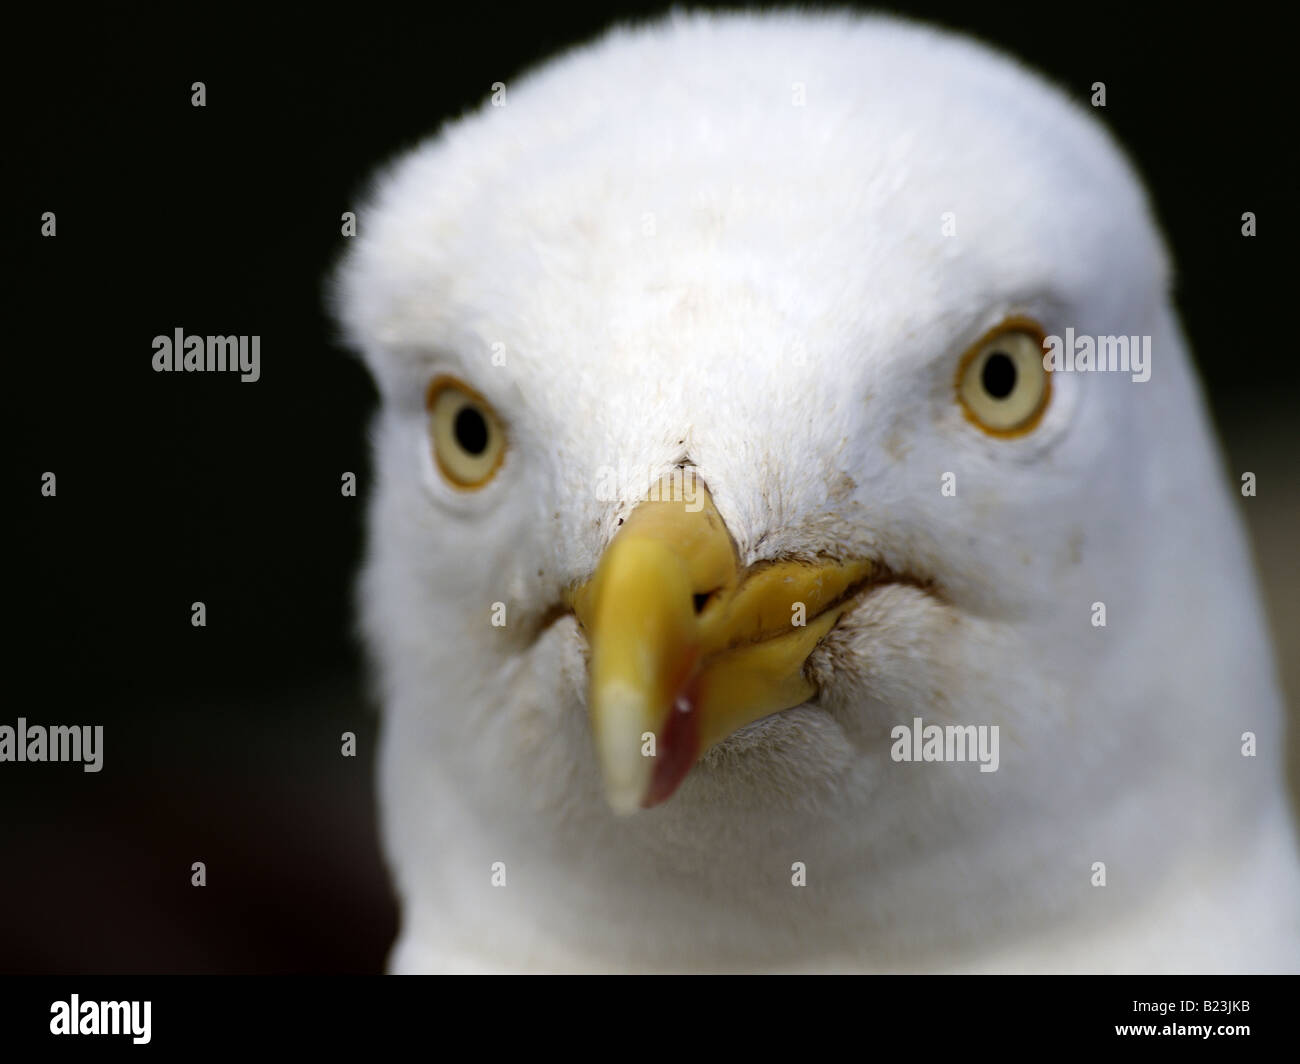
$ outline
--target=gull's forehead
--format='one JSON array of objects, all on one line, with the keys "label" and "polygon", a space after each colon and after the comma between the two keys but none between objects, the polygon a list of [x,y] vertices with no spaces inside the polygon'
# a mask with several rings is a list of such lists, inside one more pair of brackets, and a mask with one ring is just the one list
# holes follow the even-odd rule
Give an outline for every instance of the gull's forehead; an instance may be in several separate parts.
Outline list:
[{"label": "gull's forehead", "polygon": [[947,342],[991,307],[1045,295],[1066,304],[1084,288],[1103,316],[1137,297],[1123,277],[1161,277],[1159,250],[1137,184],[1102,128],[1014,65],[968,43],[907,26],[830,18],[821,22],[710,23],[691,20],[614,36],[505,88],[504,106],[487,105],[397,165],[362,220],[350,272],[349,324],[362,340],[487,363],[493,349],[505,353],[510,377],[526,389],[562,372],[570,383],[557,399],[680,391],[702,397],[741,374],[759,378],[805,359],[804,388],[844,389],[846,364],[867,377],[883,364]]}]

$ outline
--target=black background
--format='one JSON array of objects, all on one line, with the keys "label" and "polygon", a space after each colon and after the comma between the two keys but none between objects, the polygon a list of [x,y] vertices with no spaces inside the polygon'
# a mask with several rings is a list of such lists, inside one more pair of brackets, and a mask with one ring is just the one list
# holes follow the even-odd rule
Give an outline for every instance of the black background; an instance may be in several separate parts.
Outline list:
[{"label": "black background", "polygon": [[[368,479],[366,427],[376,396],[360,364],[338,344],[322,298],[324,277],[344,247],[339,215],[357,208],[369,172],[540,59],[623,18],[659,12],[660,5],[521,7],[491,5],[238,14],[219,4],[174,13],[49,11],[10,25],[7,45],[5,246],[10,264],[5,396],[17,431],[5,472],[11,539],[5,722],[105,724],[105,770],[87,775],[74,765],[0,764],[0,972],[371,971],[380,969],[396,924],[377,842],[371,776],[376,717],[352,629],[352,593]],[[1109,104],[1102,113],[1146,175],[1179,270],[1177,298],[1235,469],[1280,468],[1294,474],[1294,62],[1267,7],[1138,9],[1101,5],[998,8],[958,3],[913,3],[907,12],[976,34],[1025,59],[1086,103],[1093,81],[1106,82]],[[150,340],[179,326],[188,332],[262,336],[262,380],[246,385],[234,374],[155,374]],[[360,757],[339,757],[340,731],[358,732]],[[342,472],[357,472],[361,498],[340,495]],[[1240,214],[1256,211],[1260,236],[1242,239]],[[209,886],[190,887],[190,863],[206,861]],[[56,211],[58,237],[40,236],[41,212]],[[208,627],[190,626],[192,601],[206,602]],[[58,497],[41,498],[40,477],[56,471]],[[191,107],[191,82],[206,82],[207,107]],[[1294,587],[1293,570],[1265,581]]]}]

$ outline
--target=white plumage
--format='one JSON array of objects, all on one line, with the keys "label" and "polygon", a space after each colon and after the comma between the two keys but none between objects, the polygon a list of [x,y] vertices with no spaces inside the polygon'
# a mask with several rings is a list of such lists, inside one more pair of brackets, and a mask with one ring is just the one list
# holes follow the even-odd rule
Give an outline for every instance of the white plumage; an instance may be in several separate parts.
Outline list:
[{"label": "white plumage", "polygon": [[[339,315],[382,390],[363,620],[383,688],[382,809],[387,851],[404,910],[394,969],[657,970],[1260,970],[1300,966],[1300,874],[1281,768],[1282,709],[1246,547],[1171,305],[1167,259],[1139,183],[1103,128],[1055,90],[980,45],[887,18],[792,15],[685,17],[611,35],[548,64],[400,160],[381,178],[338,282]],[[564,607],[567,590],[591,578],[646,485],[595,490],[612,467],[656,477],[684,463],[704,480],[744,565],[776,559],[864,558],[910,578],[860,593],[806,663],[817,697],[742,728],[705,754],[670,800],[627,818],[609,810],[587,715],[587,638]],[[1011,315],[1031,317],[1047,331],[1152,336],[1152,375],[1055,373],[1042,422],[1018,438],[992,437],[964,416],[953,387],[963,351]],[[465,383],[495,412],[509,439],[501,467],[481,491],[457,490],[432,457],[425,393],[443,375]],[[999,771],[891,760],[890,728],[914,719],[1001,727]],[[1258,757],[1241,756],[1245,731],[1257,736]],[[1105,602],[1107,627],[1091,624],[1093,603]]]}]

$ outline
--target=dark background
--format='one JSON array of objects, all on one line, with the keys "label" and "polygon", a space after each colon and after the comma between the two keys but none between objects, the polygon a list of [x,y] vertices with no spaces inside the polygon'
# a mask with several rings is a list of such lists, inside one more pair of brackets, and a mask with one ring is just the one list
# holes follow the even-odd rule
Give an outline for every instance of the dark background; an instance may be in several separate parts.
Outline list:
[{"label": "dark background", "polygon": [[[11,538],[4,722],[105,724],[103,772],[66,764],[0,764],[0,972],[379,971],[397,922],[377,842],[372,776],[376,720],[350,618],[369,468],[365,430],[376,396],[360,364],[338,344],[322,300],[323,281],[346,242],[339,229],[374,166],[486,98],[492,84],[620,19],[657,13],[662,5],[532,8],[496,4],[395,13],[367,5],[318,13],[237,15],[213,5],[184,14],[51,12],[8,25],[4,243],[10,264],[5,398],[18,432],[4,474]],[[1094,80],[1107,83],[1103,115],[1146,175],[1179,270],[1178,298],[1234,475],[1257,472],[1260,497],[1245,501],[1292,703],[1297,697],[1296,452],[1294,60],[1267,7],[1238,4],[1215,13],[1105,6],[999,8],[961,3],[912,3],[906,12],[976,34],[1023,58],[1086,102]],[[262,335],[262,380],[244,385],[235,374],[155,374],[151,338],[181,326],[189,333]],[[359,757],[340,757],[341,731],[358,733]],[[358,473],[360,498],[340,496],[342,472]],[[1257,212],[1259,237],[1240,236],[1242,211]],[[58,236],[41,238],[40,214],[56,211]],[[189,885],[194,860],[207,862],[208,887]],[[40,497],[40,475],[57,473],[58,497]],[[207,603],[207,628],[190,626],[192,601]],[[206,82],[207,107],[191,107],[191,82]]]}]

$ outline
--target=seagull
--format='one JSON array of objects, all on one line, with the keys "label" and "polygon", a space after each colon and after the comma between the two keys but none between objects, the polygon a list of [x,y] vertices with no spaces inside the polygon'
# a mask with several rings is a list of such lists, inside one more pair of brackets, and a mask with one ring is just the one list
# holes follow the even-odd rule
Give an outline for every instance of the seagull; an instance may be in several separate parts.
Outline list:
[{"label": "seagull", "polygon": [[[615,29],[512,82],[378,173],[330,290],[342,333],[367,364],[381,394],[359,616],[383,709],[377,773],[384,845],[402,912],[392,972],[930,972],[1294,971],[1300,963],[1300,864],[1283,771],[1284,711],[1233,479],[1220,457],[1170,293],[1170,262],[1139,177],[1100,121],[1057,88],[979,42],[890,17],[797,13],[680,15]],[[1142,375],[1080,357],[1054,367],[1042,352],[1084,334],[1151,352]]]}]

